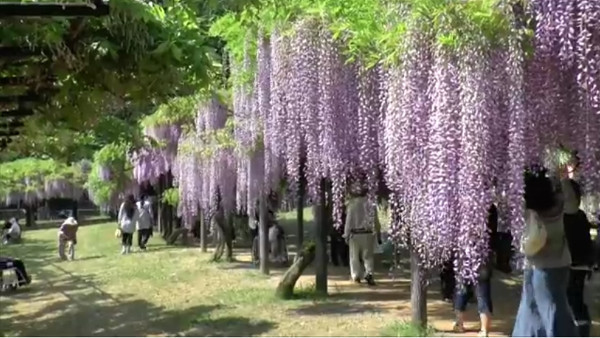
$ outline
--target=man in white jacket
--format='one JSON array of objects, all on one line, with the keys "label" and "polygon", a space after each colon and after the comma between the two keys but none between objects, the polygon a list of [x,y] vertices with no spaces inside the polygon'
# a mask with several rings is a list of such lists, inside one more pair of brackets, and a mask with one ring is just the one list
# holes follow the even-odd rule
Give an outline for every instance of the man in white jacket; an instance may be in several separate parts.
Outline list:
[{"label": "man in white jacket", "polygon": [[[374,252],[375,240],[381,243],[381,228],[377,213],[376,205],[368,201],[367,190],[363,187],[358,185],[354,188],[353,197],[349,204],[343,236],[349,244],[351,277],[358,284],[363,278],[371,286],[375,285],[373,274],[374,270]],[[363,262],[361,264],[361,257]]]},{"label": "man in white jacket", "polygon": [[149,201],[143,194],[140,199],[136,204],[136,217],[134,218],[136,222],[136,227],[138,234],[138,245],[141,250],[146,250],[146,246],[148,241],[152,234],[153,226],[154,222],[152,208],[150,201]]}]

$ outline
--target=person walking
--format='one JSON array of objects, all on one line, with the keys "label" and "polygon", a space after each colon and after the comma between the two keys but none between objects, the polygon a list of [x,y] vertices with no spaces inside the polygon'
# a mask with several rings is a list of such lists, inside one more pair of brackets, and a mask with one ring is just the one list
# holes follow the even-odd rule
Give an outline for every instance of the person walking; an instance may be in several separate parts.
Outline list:
[{"label": "person walking", "polygon": [[560,170],[560,188],[555,190],[552,181],[546,175],[545,170],[527,173],[525,180],[525,227],[521,241],[521,251],[525,257],[525,263],[522,294],[512,334],[513,337],[545,337],[574,336],[576,331],[567,296],[567,288],[569,281],[569,272],[571,264],[571,256],[565,235],[564,220],[564,214],[575,214],[579,207],[572,185],[567,178],[567,170]]},{"label": "person walking", "polygon": [[121,254],[129,254],[131,250],[133,235],[135,228],[136,203],[133,195],[129,194],[119,208],[118,219],[118,229],[120,229],[122,246]]},{"label": "person walking", "polygon": [[[569,304],[573,313],[576,328],[580,337],[590,337],[591,319],[589,311],[584,299],[586,278],[587,279],[591,276],[594,259],[593,255],[594,253],[593,244],[590,231],[592,227],[584,211],[579,208],[575,214],[565,213],[564,218],[565,233],[571,255],[572,261],[567,292]],[[569,180],[572,186],[579,206],[581,199],[581,188],[575,180]]]},{"label": "person walking", "polygon": [[[72,217],[68,217],[61,225],[59,229],[58,236],[58,251],[60,259],[65,260],[74,260],[75,256],[75,246],[77,243],[77,236],[78,224],[76,220]],[[68,245],[68,251],[65,255],[65,249]]]},{"label": "person walking", "polygon": [[476,283],[469,282],[461,283],[456,290],[454,301],[454,306],[456,313],[456,320],[454,326],[454,331],[458,333],[465,333],[464,324],[466,308],[470,298],[472,297],[473,289],[477,300],[477,304],[481,327],[479,334],[480,337],[488,337],[491,328],[491,324],[493,309],[493,304],[491,294],[491,282],[493,267],[493,254],[496,248],[492,244],[496,236],[498,219],[498,214],[496,206],[492,205],[489,210],[487,225],[489,232],[489,236],[487,240],[488,254],[479,269]]},{"label": "person walking", "polygon": [[136,221],[136,228],[138,236],[137,240],[139,249],[145,252],[150,237],[152,236],[154,221],[151,204],[143,194],[140,199],[136,204],[136,215],[133,217]]},{"label": "person walking", "polygon": [[343,236],[349,244],[351,277],[356,283],[360,283],[363,277],[370,287],[375,285],[373,273],[374,271],[374,254],[375,238],[381,245],[381,228],[377,213],[376,205],[368,200],[367,195],[367,190],[358,184],[351,193],[353,198],[349,203]]}]

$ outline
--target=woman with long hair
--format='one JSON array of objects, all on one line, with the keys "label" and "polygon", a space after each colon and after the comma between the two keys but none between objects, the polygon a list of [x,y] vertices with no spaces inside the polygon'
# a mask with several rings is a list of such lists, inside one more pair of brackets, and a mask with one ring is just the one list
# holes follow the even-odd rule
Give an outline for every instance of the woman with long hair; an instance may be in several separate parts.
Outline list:
[{"label": "woman with long hair", "polygon": [[131,252],[132,241],[135,228],[136,204],[134,196],[130,194],[126,198],[121,205],[119,210],[118,217],[118,227],[121,232],[121,237],[122,247],[121,254],[127,254]]},{"label": "woman with long hair", "polygon": [[565,169],[560,171],[560,188],[556,189],[551,179],[546,176],[545,170],[527,173],[525,180],[525,191],[526,221],[521,251],[525,254],[525,263],[522,295],[512,336],[525,337],[555,337],[574,336],[576,333],[572,315],[567,298],[567,290],[571,261],[571,257],[564,229],[564,213],[571,214],[578,212],[578,202]]}]

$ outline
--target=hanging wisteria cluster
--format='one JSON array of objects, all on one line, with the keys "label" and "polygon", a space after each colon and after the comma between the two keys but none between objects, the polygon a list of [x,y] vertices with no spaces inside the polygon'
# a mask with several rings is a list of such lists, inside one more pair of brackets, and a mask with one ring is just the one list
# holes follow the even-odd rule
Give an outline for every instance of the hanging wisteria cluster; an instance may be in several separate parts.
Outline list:
[{"label": "hanging wisteria cluster", "polygon": [[84,189],[83,185],[86,176],[90,171],[90,165],[89,161],[84,161],[68,166],[53,160],[44,160],[33,158],[25,158],[11,162],[3,163],[0,166],[0,182],[2,182],[0,190],[0,201],[4,203],[8,206],[12,206],[22,203],[29,205],[33,205],[47,199],[55,198],[78,199],[82,196]]},{"label": "hanging wisteria cluster", "polygon": [[537,113],[530,115],[526,130],[528,149],[528,161],[540,163],[544,146],[560,144],[572,150],[577,150],[581,157],[581,175],[585,189],[589,192],[598,192],[600,188],[600,124],[600,2],[592,0],[554,0],[546,1],[538,0],[531,2],[529,10],[537,22],[534,43],[535,50],[533,57],[527,64],[526,88],[527,92],[527,109]]},{"label": "hanging wisteria cluster", "polygon": [[[491,18],[499,27],[495,33],[468,15],[440,21],[432,26],[426,16],[409,16],[404,22],[397,58],[390,66],[381,62],[367,63],[359,57],[348,61],[346,53],[348,36],[333,34],[326,19],[300,16],[292,25],[293,34],[288,34],[278,25],[270,32],[261,28],[255,36],[246,32],[243,57],[231,62],[234,147],[210,147],[210,156],[199,156],[198,152],[181,150],[208,148],[206,133],[224,128],[227,113],[221,102],[211,99],[200,108],[195,132],[180,139],[175,176],[180,190],[180,214],[189,219],[198,214],[198,209],[213,209],[215,192],[220,191],[224,206],[253,214],[259,196],[274,188],[281,178],[285,178],[292,193],[296,192],[302,172],[306,180],[309,200],[318,201],[322,179],[331,180],[335,217],[339,221],[349,181],[361,180],[369,189],[371,198],[375,198],[382,176],[391,193],[393,219],[391,227],[392,239],[407,244],[418,253],[423,264],[431,266],[454,256],[462,278],[473,279],[489,250],[486,222],[490,205],[497,203],[501,220],[517,240],[523,228],[523,172],[527,165],[541,163],[547,150],[562,147],[577,151],[581,159],[583,183],[587,192],[600,193],[600,2],[588,0],[533,0],[529,12],[536,18],[537,26],[533,40],[534,54],[526,55],[527,36],[509,8],[502,6],[492,9],[500,12],[503,19]],[[250,53],[250,46],[256,46],[256,54]],[[452,40],[464,35],[461,41]]]},{"label": "hanging wisteria cluster", "polygon": [[182,136],[179,140],[177,155],[173,169],[174,183],[179,189],[178,215],[182,217],[186,227],[192,227],[201,210],[210,215],[218,207],[217,196],[220,196],[220,206],[227,210],[235,210],[236,182],[236,159],[231,148],[218,144],[215,140],[226,125],[227,117],[227,109],[216,95],[205,102],[201,103],[199,107],[194,130]]},{"label": "hanging wisteria cluster", "polygon": [[170,171],[176,158],[178,142],[181,136],[182,131],[180,125],[176,123],[170,123],[168,124],[152,124],[145,127],[144,130],[146,136],[152,138],[154,142],[159,142],[158,146],[146,146],[136,150],[132,155],[130,159],[134,167],[133,174],[138,183],[149,182],[153,184],[157,182],[161,175]]}]

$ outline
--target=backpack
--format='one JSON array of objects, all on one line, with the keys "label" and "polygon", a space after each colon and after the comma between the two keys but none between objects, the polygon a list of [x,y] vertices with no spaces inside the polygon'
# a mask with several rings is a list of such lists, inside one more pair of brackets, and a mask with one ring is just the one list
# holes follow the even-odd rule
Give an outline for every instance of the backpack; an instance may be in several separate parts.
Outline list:
[{"label": "backpack", "polygon": [[525,213],[525,228],[521,238],[521,243],[520,252],[529,257],[536,255],[546,244],[547,240],[547,231],[544,224],[536,211],[529,209],[527,209]]}]

